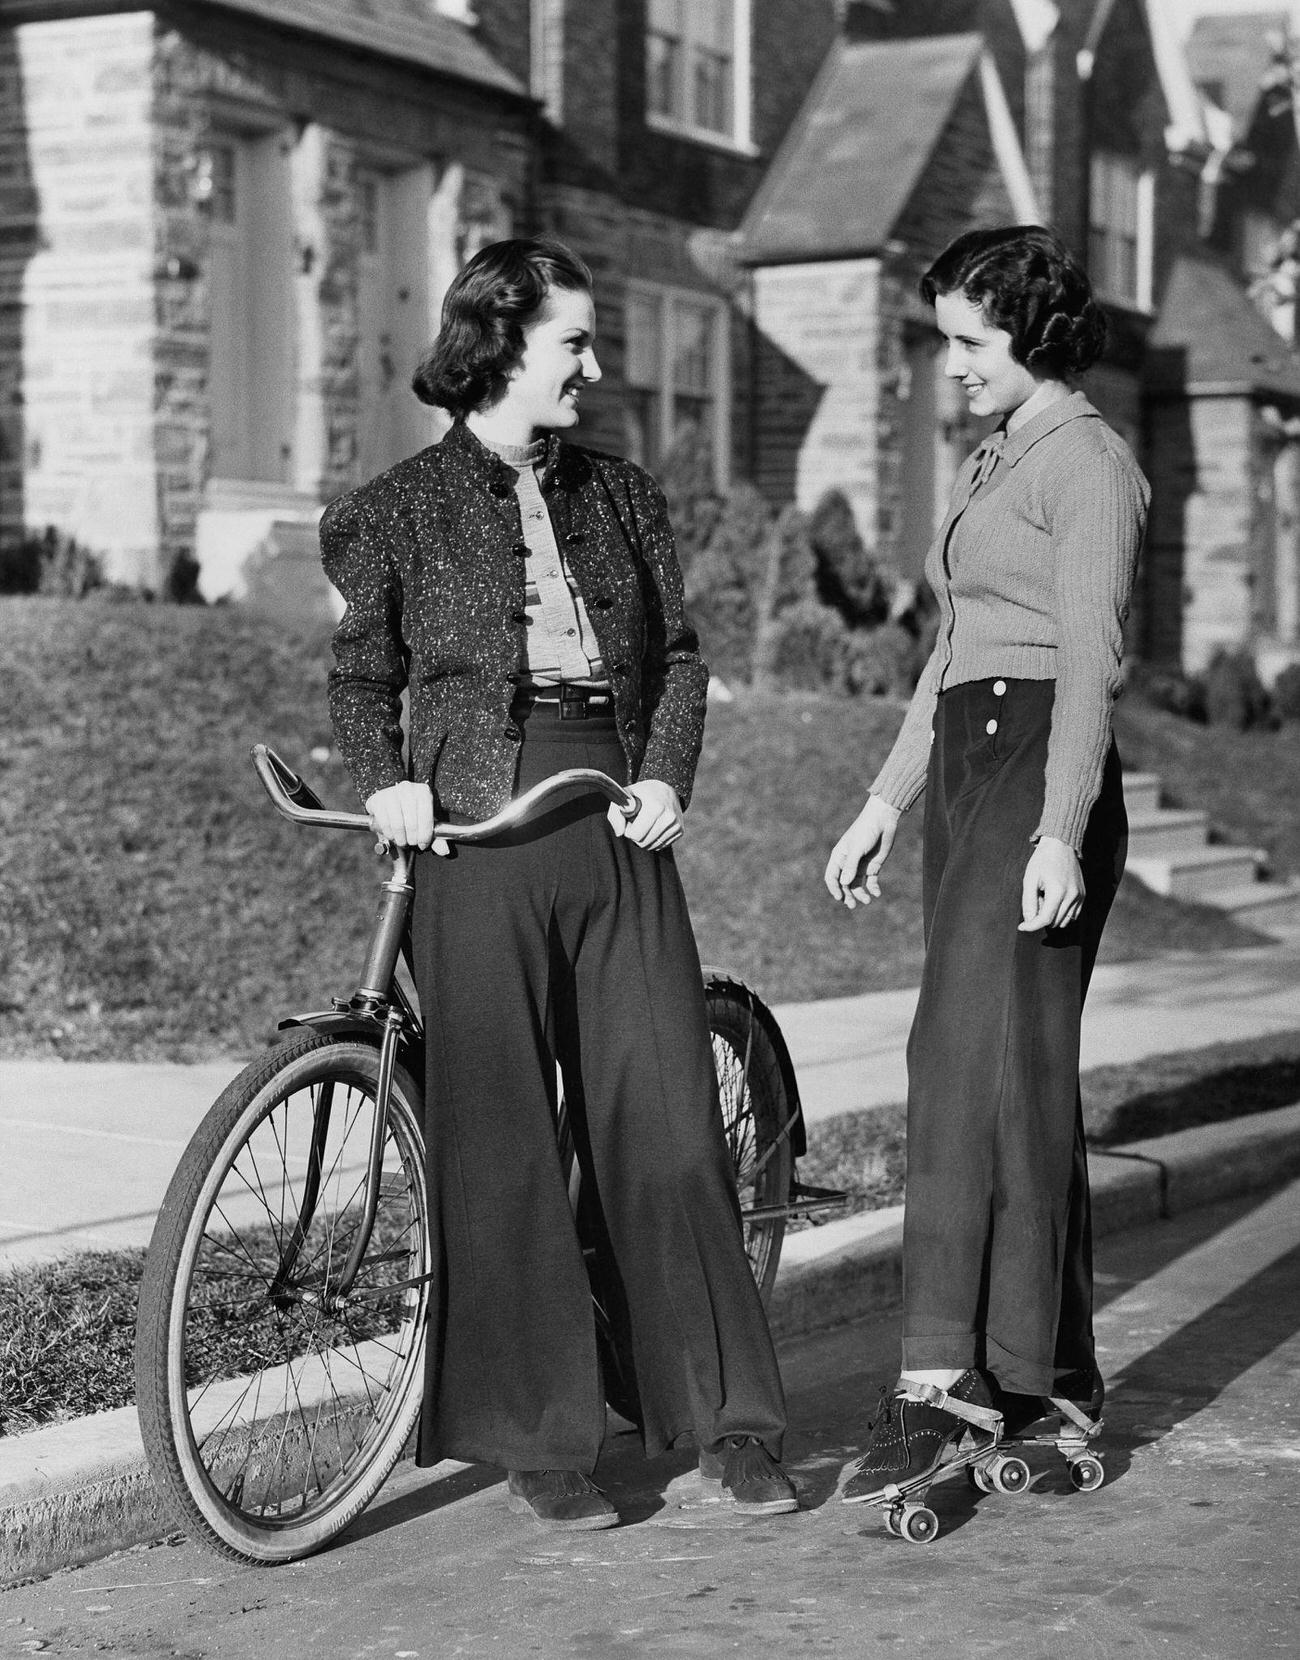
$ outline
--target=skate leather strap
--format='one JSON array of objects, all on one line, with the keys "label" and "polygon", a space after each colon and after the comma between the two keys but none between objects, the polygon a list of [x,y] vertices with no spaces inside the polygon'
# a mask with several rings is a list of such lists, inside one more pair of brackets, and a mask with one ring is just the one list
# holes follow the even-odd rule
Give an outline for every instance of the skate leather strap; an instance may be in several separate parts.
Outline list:
[{"label": "skate leather strap", "polygon": [[1089,1418],[1087,1414],[1072,1402],[1062,1398],[1051,1397],[1051,1403],[1066,1421],[1073,1425],[1085,1440],[1089,1440],[1099,1434],[1103,1426],[1103,1420],[1099,1418],[1095,1420]]},{"label": "skate leather strap", "polygon": [[935,1386],[908,1380],[901,1383],[896,1395],[898,1399],[912,1400],[935,1407],[951,1414],[990,1434],[999,1434],[1003,1423],[1002,1414],[993,1409],[976,1406]]}]

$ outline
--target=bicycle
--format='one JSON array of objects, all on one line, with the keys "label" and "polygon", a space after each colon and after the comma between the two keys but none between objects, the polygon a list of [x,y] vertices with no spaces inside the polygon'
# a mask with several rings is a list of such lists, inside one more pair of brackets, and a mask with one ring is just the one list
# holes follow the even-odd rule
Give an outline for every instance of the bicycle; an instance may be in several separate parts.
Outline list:
[{"label": "bicycle", "polygon": [[[220,1553],[262,1565],[290,1561],[320,1549],[353,1520],[378,1491],[410,1438],[420,1405],[424,1327],[432,1265],[424,1175],[423,1031],[417,1007],[398,974],[399,959],[410,975],[411,853],[380,843],[391,862],[358,986],[329,1008],[280,1020],[281,1041],[232,1080],[199,1126],[176,1169],[157,1219],[141,1284],[136,1350],[137,1406],[154,1485],[188,1532]],[[747,1253],[763,1298],[771,1295],[787,1218],[838,1206],[844,1195],[796,1183],[793,1162],[805,1145],[794,1070],[776,1019],[752,990],[719,970],[705,969],[704,979],[724,1123],[741,1201]],[[604,773],[573,768],[545,780],[482,824],[437,826],[450,841],[483,841],[525,822],[566,792],[593,791],[635,811],[635,798]],[[259,777],[279,812],[301,825],[369,831],[365,814],[331,811],[271,749],[259,744],[252,753]],[[585,1242],[607,1401],[635,1422],[635,1388],[623,1371],[601,1296],[598,1252]],[[555,1128],[581,1236],[580,1173],[562,1100]]]}]

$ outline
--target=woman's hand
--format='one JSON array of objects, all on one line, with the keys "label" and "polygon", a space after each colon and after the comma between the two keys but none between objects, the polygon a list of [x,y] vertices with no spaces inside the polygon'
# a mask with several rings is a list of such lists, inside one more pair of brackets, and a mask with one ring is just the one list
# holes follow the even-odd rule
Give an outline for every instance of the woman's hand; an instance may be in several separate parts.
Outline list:
[{"label": "woman's hand", "polygon": [[824,882],[832,898],[851,910],[859,904],[869,905],[872,899],[881,897],[879,873],[893,846],[900,810],[872,794],[854,822],[834,846],[824,873]]},{"label": "woman's hand", "polygon": [[396,846],[432,849],[438,856],[447,856],[451,850],[446,839],[432,835],[435,819],[431,789],[426,783],[400,782],[373,793],[364,803],[376,834]]},{"label": "woman's hand", "polygon": [[1017,931],[1032,932],[1065,927],[1077,919],[1081,910],[1086,890],[1077,854],[1067,843],[1053,837],[1042,837],[1028,862],[1022,887],[1022,920]]},{"label": "woman's hand", "polygon": [[614,803],[608,809],[608,821],[615,835],[625,837],[646,850],[656,852],[664,850],[681,837],[684,827],[684,814],[676,790],[664,781],[648,779],[629,786],[630,793],[637,797],[641,805],[635,815],[629,817]]}]

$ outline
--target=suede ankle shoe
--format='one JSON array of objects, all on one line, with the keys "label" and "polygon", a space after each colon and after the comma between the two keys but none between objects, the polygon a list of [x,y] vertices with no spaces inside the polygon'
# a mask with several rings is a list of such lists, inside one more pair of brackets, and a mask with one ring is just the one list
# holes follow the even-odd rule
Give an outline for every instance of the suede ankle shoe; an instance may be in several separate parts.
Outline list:
[{"label": "suede ankle shoe", "polygon": [[553,1530],[578,1531],[595,1531],[615,1526],[618,1520],[617,1511],[596,1486],[581,1472],[569,1470],[512,1471],[508,1473],[508,1504],[511,1511],[530,1514],[541,1524]]},{"label": "suede ankle shoe", "polygon": [[740,1514],[767,1515],[787,1513],[798,1510],[798,1496],[796,1486],[755,1436],[733,1436],[728,1438],[717,1451],[701,1450],[699,1462],[702,1485],[712,1494],[732,1504]]},{"label": "suede ankle shoe", "polygon": [[842,1492],[843,1503],[858,1503],[879,1498],[888,1486],[914,1481],[939,1468],[947,1447],[973,1428],[990,1436],[1001,1427],[985,1380],[975,1369],[969,1369],[946,1391],[921,1386],[917,1388],[901,1380],[894,1391],[881,1391],[881,1408],[872,1424],[868,1445]]}]

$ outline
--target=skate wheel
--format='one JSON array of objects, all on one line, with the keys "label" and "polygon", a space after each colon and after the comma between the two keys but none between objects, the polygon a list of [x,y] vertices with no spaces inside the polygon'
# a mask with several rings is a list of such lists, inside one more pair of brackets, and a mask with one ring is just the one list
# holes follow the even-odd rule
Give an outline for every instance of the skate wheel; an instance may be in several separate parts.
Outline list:
[{"label": "skate wheel", "polygon": [[1104,1480],[1104,1468],[1100,1460],[1094,1457],[1084,1457],[1072,1462],[1069,1471],[1069,1477],[1074,1489],[1083,1492],[1093,1492],[1102,1485]]},{"label": "skate wheel", "polygon": [[1022,1492],[1028,1487],[1030,1479],[1029,1469],[1024,1460],[1018,1457],[1005,1457],[994,1462],[988,1472],[994,1487],[998,1492],[1009,1495]]},{"label": "skate wheel", "polygon": [[889,1509],[885,1515],[885,1521],[886,1531],[893,1537],[901,1537],[900,1511],[896,1509]]},{"label": "skate wheel", "polygon": [[993,1483],[985,1467],[979,1464],[974,1464],[967,1467],[967,1478],[970,1486],[982,1493],[990,1493],[994,1490]]},{"label": "skate wheel", "polygon": [[900,1535],[910,1542],[920,1544],[929,1544],[939,1532],[937,1515],[925,1505],[905,1506],[900,1521]]}]

